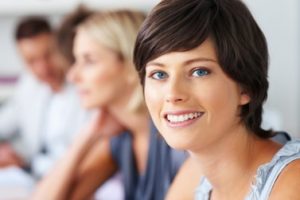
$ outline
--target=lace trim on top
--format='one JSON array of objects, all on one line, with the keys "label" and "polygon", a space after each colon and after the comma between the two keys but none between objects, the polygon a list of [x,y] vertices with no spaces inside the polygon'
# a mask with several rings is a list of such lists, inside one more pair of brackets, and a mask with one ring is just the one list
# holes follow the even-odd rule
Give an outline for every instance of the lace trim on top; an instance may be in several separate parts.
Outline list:
[{"label": "lace trim on top", "polygon": [[203,176],[204,177],[201,177],[200,183],[195,192],[195,200],[208,200],[210,199],[210,195],[212,190],[212,187],[208,180]]},{"label": "lace trim on top", "polygon": [[[300,140],[294,140],[286,143],[274,156],[271,161],[267,163],[260,166],[257,170],[254,180],[255,181],[251,184],[250,191],[245,199],[246,200],[254,200],[259,199],[266,185],[268,178],[270,178],[270,174],[271,174],[274,167],[274,166],[279,165],[283,165],[285,161],[292,157],[300,153]],[[271,187],[274,185],[268,186],[268,185],[266,186]]]}]

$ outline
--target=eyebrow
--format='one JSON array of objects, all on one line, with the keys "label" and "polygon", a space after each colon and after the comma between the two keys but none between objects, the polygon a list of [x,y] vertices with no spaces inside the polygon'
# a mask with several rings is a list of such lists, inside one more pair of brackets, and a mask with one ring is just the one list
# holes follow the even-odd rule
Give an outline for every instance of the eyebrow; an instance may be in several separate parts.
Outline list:
[{"label": "eyebrow", "polygon": [[[184,62],[183,65],[187,65],[191,64],[195,62],[210,62],[219,63],[215,60],[210,58],[193,58],[195,59],[191,59]],[[150,61],[146,66],[151,65],[159,66],[160,67],[164,67],[165,65],[161,63],[157,62]]]}]

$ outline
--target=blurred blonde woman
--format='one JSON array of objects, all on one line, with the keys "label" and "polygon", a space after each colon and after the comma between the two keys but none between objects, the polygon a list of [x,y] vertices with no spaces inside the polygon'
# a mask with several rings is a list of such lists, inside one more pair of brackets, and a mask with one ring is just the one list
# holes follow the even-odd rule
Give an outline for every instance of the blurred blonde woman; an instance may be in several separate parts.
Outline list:
[{"label": "blurred blonde woman", "polygon": [[158,200],[163,199],[176,173],[185,158],[184,153],[173,150],[157,135],[157,131],[153,126],[143,100],[143,95],[138,76],[132,62],[133,47],[138,30],[144,19],[144,14],[139,12],[124,10],[94,14],[77,28],[73,50],[76,62],[69,74],[69,78],[77,87],[80,94],[82,104],[85,108],[98,110],[98,114],[80,134],[63,158],[52,171],[38,186],[32,198],[37,200],[84,199],[91,197],[97,188],[118,171],[122,173],[125,191],[125,199],[131,200],[138,199]]}]

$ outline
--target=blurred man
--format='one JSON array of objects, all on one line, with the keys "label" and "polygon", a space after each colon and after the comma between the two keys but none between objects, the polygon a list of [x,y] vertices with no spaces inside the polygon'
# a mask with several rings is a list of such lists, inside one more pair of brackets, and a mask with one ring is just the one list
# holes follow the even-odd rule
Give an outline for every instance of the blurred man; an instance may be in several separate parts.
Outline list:
[{"label": "blurred man", "polygon": [[34,175],[38,177],[43,176],[52,165],[54,161],[58,159],[67,146],[71,143],[73,136],[77,133],[79,128],[84,122],[88,114],[81,109],[80,103],[76,92],[72,86],[65,82],[65,74],[68,67],[61,55],[58,54],[54,40],[54,34],[48,22],[44,19],[36,17],[30,17],[21,21],[17,26],[15,35],[16,43],[18,49],[26,67],[19,81],[15,94],[12,99],[0,108],[0,137],[2,140],[0,147],[0,167],[15,165],[31,169]]}]

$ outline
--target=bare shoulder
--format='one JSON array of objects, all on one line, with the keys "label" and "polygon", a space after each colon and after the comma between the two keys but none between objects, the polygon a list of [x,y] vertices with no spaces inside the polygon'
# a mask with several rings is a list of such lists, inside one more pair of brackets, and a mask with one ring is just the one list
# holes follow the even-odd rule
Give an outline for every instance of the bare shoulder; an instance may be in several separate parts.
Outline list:
[{"label": "bare shoulder", "polygon": [[168,200],[179,200],[186,199],[184,200],[194,199],[194,195],[196,188],[198,185],[200,181],[202,174],[198,168],[197,164],[196,163],[193,159],[189,158],[184,162],[184,163],[180,169],[173,182],[169,190],[165,199]]},{"label": "bare shoulder", "polygon": [[300,200],[299,189],[300,191],[300,159],[293,161],[283,169],[283,170],[276,181],[273,189],[270,196],[270,200],[288,199],[299,200]]}]

